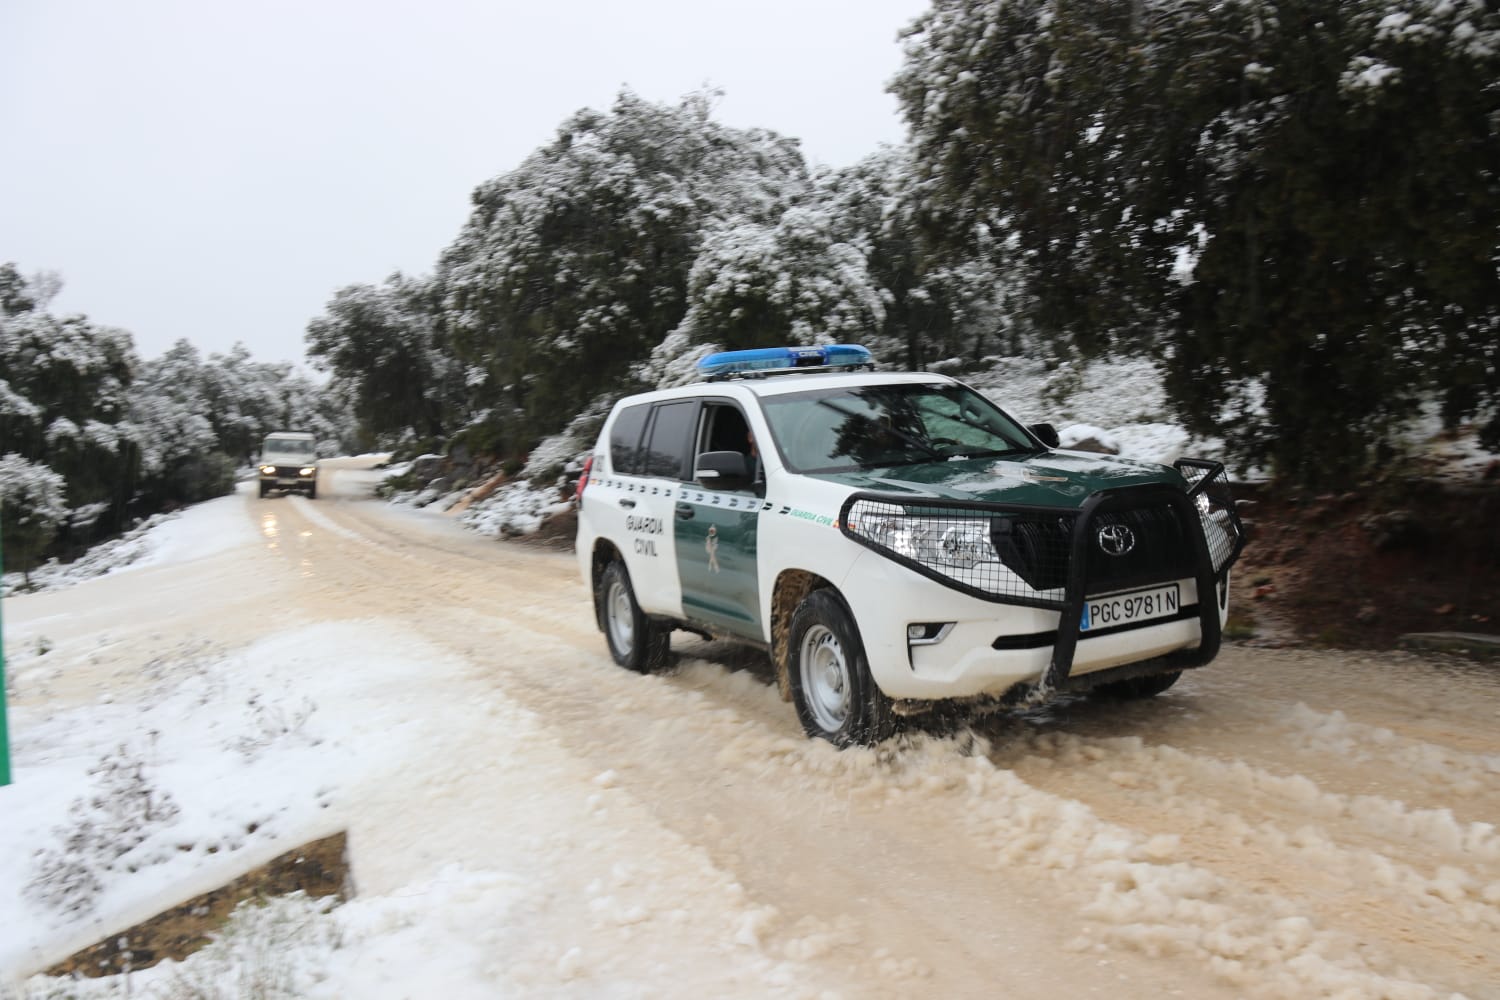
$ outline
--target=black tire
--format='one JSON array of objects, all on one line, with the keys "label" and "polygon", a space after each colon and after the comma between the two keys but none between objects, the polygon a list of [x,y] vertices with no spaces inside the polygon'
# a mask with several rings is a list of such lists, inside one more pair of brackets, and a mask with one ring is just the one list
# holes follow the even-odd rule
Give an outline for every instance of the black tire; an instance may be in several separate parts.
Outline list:
[{"label": "black tire", "polygon": [[260,498],[264,498],[268,495],[269,488],[267,483],[263,481],[259,483],[259,494]]},{"label": "black tire", "polygon": [[853,745],[873,745],[891,736],[897,729],[891,700],[874,683],[856,624],[842,599],[832,590],[824,589],[811,592],[798,606],[791,619],[788,641],[788,680],[798,716],[808,736],[824,739],[841,748]]},{"label": "black tire", "polygon": [[1170,671],[1105,683],[1093,688],[1091,692],[1094,696],[1112,700],[1138,700],[1153,697],[1166,691],[1175,684],[1181,675],[1181,671]]},{"label": "black tire", "polygon": [[308,487],[306,494],[309,500],[316,500],[317,490],[315,483],[314,485]]},{"label": "black tire", "polygon": [[628,572],[621,561],[613,561],[606,567],[599,584],[599,619],[603,627],[612,658],[621,666],[640,673],[654,672],[667,664],[671,631],[653,621],[643,612],[635,598]]}]

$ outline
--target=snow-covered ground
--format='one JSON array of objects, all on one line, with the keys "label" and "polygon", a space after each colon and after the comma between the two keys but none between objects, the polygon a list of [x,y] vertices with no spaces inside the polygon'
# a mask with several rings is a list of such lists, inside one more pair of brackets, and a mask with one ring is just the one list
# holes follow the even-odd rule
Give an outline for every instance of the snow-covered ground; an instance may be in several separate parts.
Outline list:
[{"label": "snow-covered ground", "polygon": [[[690,845],[663,834],[618,790],[615,774],[572,761],[524,709],[465,680],[466,664],[420,640],[359,620],[301,625],[267,616],[261,638],[237,647],[171,634],[171,615],[210,610],[217,595],[200,592],[194,609],[165,607],[157,648],[120,692],[104,672],[92,677],[82,697],[55,697],[66,675],[96,666],[90,649],[110,646],[111,634],[73,635],[64,606],[89,599],[102,580],[44,596],[54,604],[39,615],[28,614],[30,597],[7,602],[7,676],[11,684],[14,784],[0,790],[0,883],[17,889],[0,895],[0,996],[231,996],[655,996],[684,968],[705,995],[799,994],[797,961],[761,952],[757,935],[771,916]],[[394,890],[362,897],[328,915],[328,902],[296,898],[245,911],[220,945],[190,959],[121,977],[68,983],[18,977],[235,876],[289,848],[345,827],[357,810],[376,813],[384,836],[432,842],[434,856],[424,870],[391,874]],[[263,516],[258,534],[243,491],[151,525],[131,542],[134,562],[112,566],[110,584],[133,574],[280,540],[275,514]],[[443,861],[443,843],[454,838],[505,843],[498,868]],[[401,788],[454,789],[446,817],[405,808]],[[456,762],[443,748],[488,733],[487,758]],[[485,786],[486,805],[462,797],[466,769]],[[315,526],[337,527],[309,503],[291,499]],[[559,891],[574,897],[552,917]]]},{"label": "snow-covered ground", "polygon": [[[14,780],[0,796],[0,996],[679,996],[996,995],[996,978],[964,973],[977,954],[1020,970],[1010,995],[1217,996],[1500,997],[1493,945],[1500,943],[1500,759],[1490,681],[1457,697],[1490,723],[1488,736],[1444,716],[1452,698],[1403,673],[1393,688],[1441,722],[1404,732],[1383,708],[1347,718],[1339,667],[1317,666],[1332,695],[1314,708],[1293,699],[1246,720],[1230,666],[1227,699],[1185,680],[1166,700],[1168,723],[1193,727],[1185,744],[1163,729],[1159,744],[1073,732],[907,737],[897,750],[839,752],[804,741],[766,680],[688,655],[670,682],[618,673],[604,656],[567,557],[522,553],[490,597],[481,536],[524,534],[565,503],[552,485],[516,481],[456,516],[444,515],[460,495],[409,497],[403,506],[360,501],[383,475],[374,456],[344,465],[320,501],[238,494],[159,518],[70,566],[43,566],[24,595],[9,573],[3,617]],[[358,896],[341,907],[295,897],[243,910],[220,942],[188,960],[109,979],[67,984],[28,975],[307,840],[350,829]],[[1024,420],[1055,422],[1067,446],[1089,438],[1128,456],[1164,462],[1216,452],[1165,419],[1159,378],[1140,361],[1063,372],[1012,359],[968,380]],[[936,897],[848,870],[798,845],[825,834],[794,823],[781,869],[808,888],[785,897],[743,856],[768,851],[763,831],[807,799],[884,864],[931,880]],[[1468,438],[1444,438],[1426,421],[1412,438],[1444,468],[1474,479],[1496,461]],[[1303,900],[1287,872],[1375,887]],[[1394,937],[1333,911],[1385,906]],[[1303,667],[1260,651],[1254,670],[1301,680]],[[676,761],[688,778],[663,801],[655,770]],[[580,727],[562,708],[593,698],[597,717]],[[550,466],[582,445],[558,438],[541,450]],[[952,946],[898,932],[907,919]],[[1393,944],[1413,919],[1436,928]],[[1023,880],[985,889],[997,870]],[[913,837],[941,855],[910,854]],[[1367,932],[1399,953],[1360,943]]]},{"label": "snow-covered ground", "polygon": [[[1500,996],[1500,737],[1500,688],[1493,677],[1413,661],[1237,650],[1148,706],[1075,708],[843,753],[807,740],[750,655],[688,639],[674,674],[639,677],[609,663],[569,556],[485,541],[433,512],[357,500],[380,475],[345,466],[317,501],[236,495],[184,512],[143,534],[136,565],[75,586],[7,599],[4,610],[15,777],[0,802],[0,990],[23,996],[572,997],[950,996],[1479,998]],[[339,908],[295,898],[245,910],[219,942],[185,961],[90,983],[27,978],[46,965],[297,845],[336,830],[349,830],[357,896]]]}]

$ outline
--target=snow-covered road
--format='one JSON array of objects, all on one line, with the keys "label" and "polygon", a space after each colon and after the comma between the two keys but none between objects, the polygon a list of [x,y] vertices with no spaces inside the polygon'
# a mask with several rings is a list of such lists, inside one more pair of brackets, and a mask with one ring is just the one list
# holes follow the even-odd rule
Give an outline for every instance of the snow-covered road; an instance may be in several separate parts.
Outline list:
[{"label": "snow-covered road", "polygon": [[[1027,716],[995,716],[954,734],[911,733],[878,750],[836,751],[805,740],[757,654],[676,635],[677,671],[638,677],[611,664],[570,554],[474,537],[443,517],[366,500],[374,474],[346,459],[314,501],[240,494],[187,513],[179,522],[211,529],[214,545],[74,587],[5,601],[16,785],[0,791],[0,878],[19,889],[35,881],[33,853],[52,844],[98,755],[149,731],[157,778],[182,809],[165,843],[255,825],[208,855],[188,850],[133,875],[110,873],[93,909],[61,917],[30,891],[0,903],[0,924],[32,929],[0,944],[0,996],[6,982],[306,838],[349,829],[357,899],[311,923],[283,953],[291,996],[601,996],[1412,997],[1500,997],[1500,671],[1414,658],[1234,648],[1151,703],[1120,706],[1079,701]],[[207,951],[174,974],[221,975]],[[133,996],[152,988],[151,974],[136,973]],[[247,755],[246,729],[266,744]]]}]

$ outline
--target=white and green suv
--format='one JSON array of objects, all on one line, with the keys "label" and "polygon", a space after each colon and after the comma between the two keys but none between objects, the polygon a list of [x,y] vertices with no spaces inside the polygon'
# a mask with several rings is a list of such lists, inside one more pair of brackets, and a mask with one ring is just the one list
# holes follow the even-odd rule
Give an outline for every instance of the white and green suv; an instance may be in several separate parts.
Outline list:
[{"label": "white and green suv", "polygon": [[839,346],[724,352],[701,361],[702,382],[621,399],[609,415],[580,482],[577,557],[614,660],[642,672],[664,665],[672,629],[740,640],[766,649],[807,733],[841,745],[876,742],[893,733],[898,718],[943,702],[1006,703],[1086,687],[1125,697],[1153,696],[1216,656],[1227,611],[1228,574],[1244,543],[1224,469],[1216,463],[1182,459],[1174,467],[1062,450],[1048,425],[1024,426],[976,391],[942,374],[876,372],[864,348]]}]

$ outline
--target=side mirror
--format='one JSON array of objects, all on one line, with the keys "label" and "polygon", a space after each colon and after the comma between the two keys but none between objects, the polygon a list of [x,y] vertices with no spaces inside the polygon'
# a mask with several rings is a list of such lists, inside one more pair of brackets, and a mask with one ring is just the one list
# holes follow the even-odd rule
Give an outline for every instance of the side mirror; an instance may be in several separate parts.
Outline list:
[{"label": "side mirror", "polygon": [[704,488],[715,490],[749,490],[752,485],[752,472],[746,456],[739,451],[715,451],[701,453],[696,460],[694,470],[694,480]]},{"label": "side mirror", "polygon": [[1045,445],[1049,448],[1060,448],[1060,439],[1057,430],[1051,423],[1039,423],[1030,425],[1028,429]]}]

